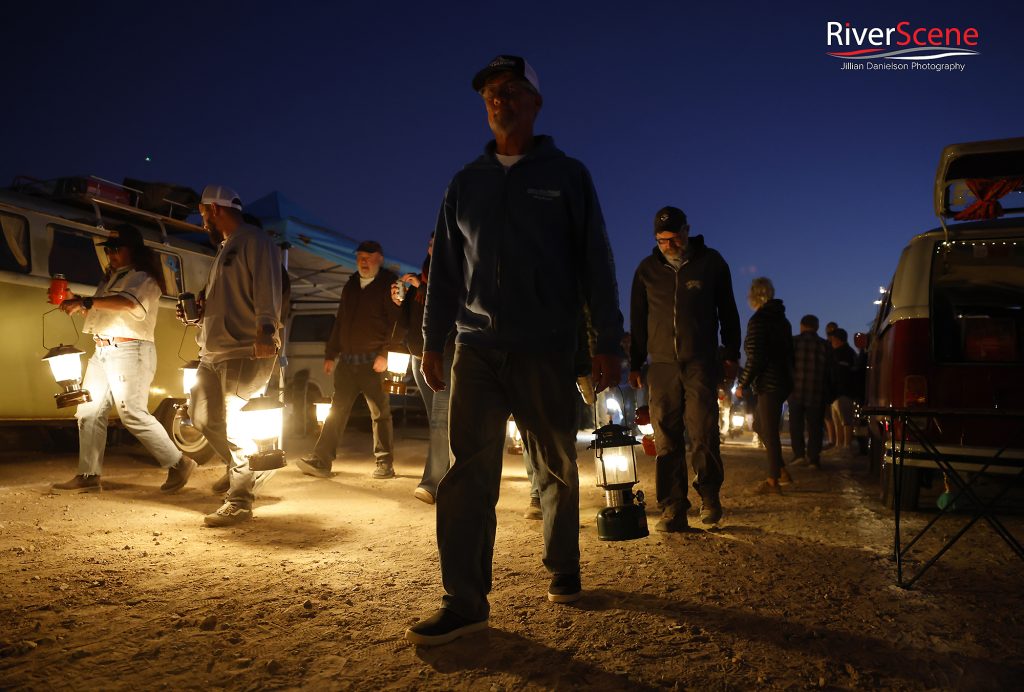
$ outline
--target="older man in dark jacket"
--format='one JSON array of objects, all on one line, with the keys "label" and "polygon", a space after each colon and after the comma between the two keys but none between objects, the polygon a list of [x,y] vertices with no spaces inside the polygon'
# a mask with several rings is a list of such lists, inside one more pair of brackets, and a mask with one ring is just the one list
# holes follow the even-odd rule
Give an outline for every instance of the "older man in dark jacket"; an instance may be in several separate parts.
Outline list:
[{"label": "older man in dark jacket", "polygon": [[701,521],[709,526],[719,521],[722,514],[719,492],[724,479],[717,424],[718,418],[717,385],[723,370],[717,361],[720,329],[726,375],[734,377],[740,342],[739,318],[728,265],[717,251],[707,247],[701,234],[690,238],[686,215],[676,207],[665,207],[655,215],[654,228],[657,247],[637,268],[632,286],[631,313],[630,385],[639,389],[643,384],[641,369],[649,357],[647,379],[657,451],[656,492],[662,516],[655,529],[670,532],[688,529],[686,513],[690,506],[687,496],[684,430],[688,430],[692,447],[690,462],[696,477],[694,486],[702,498]]},{"label": "older man in dark jacket", "polygon": [[358,273],[352,275],[343,289],[332,331],[325,348],[324,372],[334,375],[334,393],[330,410],[313,453],[295,463],[302,472],[315,477],[329,477],[340,437],[344,432],[354,403],[359,393],[365,397],[371,416],[376,466],[372,476],[379,479],[393,478],[393,431],[389,398],[383,387],[383,373],[386,369],[388,352],[400,343],[405,333],[396,328],[400,310],[391,300],[390,287],[398,278],[394,273],[381,267],[384,259],[381,245],[375,241],[364,241],[357,247],[356,254]]}]

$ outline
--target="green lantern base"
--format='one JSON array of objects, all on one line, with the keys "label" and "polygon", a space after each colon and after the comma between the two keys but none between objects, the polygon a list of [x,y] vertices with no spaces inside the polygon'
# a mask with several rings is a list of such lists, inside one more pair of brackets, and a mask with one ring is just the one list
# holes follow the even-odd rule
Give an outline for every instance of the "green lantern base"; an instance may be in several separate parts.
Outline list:
[{"label": "green lantern base", "polygon": [[624,506],[602,508],[597,515],[598,539],[606,541],[617,541],[632,540],[647,537],[649,533],[645,511],[645,504],[641,502],[637,505],[632,504]]}]

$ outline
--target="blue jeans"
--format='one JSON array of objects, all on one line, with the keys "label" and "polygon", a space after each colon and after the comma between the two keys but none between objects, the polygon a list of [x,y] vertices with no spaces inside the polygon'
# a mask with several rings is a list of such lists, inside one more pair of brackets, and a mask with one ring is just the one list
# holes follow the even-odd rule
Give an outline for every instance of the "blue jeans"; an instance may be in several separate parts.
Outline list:
[{"label": "blue jeans", "polygon": [[412,357],[412,371],[429,417],[429,446],[423,475],[418,487],[423,488],[436,497],[438,484],[450,467],[450,454],[448,425],[451,373],[454,351],[454,347],[445,349],[443,356],[444,383],[450,386],[441,392],[433,392],[427,384],[421,370],[421,358]]},{"label": "blue jeans", "polygon": [[96,347],[94,355],[89,360],[83,385],[91,394],[92,401],[78,406],[76,414],[79,431],[79,474],[88,476],[101,474],[109,412],[115,406],[122,423],[144,446],[163,468],[168,468],[176,464],[182,457],[182,453],[169,438],[165,429],[148,411],[149,388],[156,370],[156,350],[152,342],[138,340]]},{"label": "blue jeans", "polygon": [[[236,415],[248,400],[264,391],[276,362],[276,358],[253,359],[243,358],[214,363],[201,363],[197,373],[196,383],[191,391],[190,411],[194,427],[201,432],[220,457],[228,461],[229,485],[226,501],[241,508],[250,509],[255,497],[253,489],[257,474],[251,471],[245,451],[251,442],[237,438],[237,431],[227,424],[229,416]],[[260,474],[273,474],[267,471]]]}]

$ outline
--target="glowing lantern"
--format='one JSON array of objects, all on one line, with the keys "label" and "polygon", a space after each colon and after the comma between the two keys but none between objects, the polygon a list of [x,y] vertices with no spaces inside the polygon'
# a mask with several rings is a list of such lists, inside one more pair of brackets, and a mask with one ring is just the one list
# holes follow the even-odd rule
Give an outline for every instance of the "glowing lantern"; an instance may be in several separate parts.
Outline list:
[{"label": "glowing lantern", "polygon": [[286,465],[285,453],[279,447],[282,435],[283,417],[283,404],[275,397],[263,395],[251,399],[243,405],[237,417],[239,437],[252,441],[255,451],[248,455],[250,469],[254,471],[265,471],[281,468]]},{"label": "glowing lantern", "polygon": [[406,386],[405,379],[408,369],[411,357],[409,353],[392,352],[388,352],[387,357],[387,369],[385,379],[386,391],[390,394],[404,395],[406,392]]},{"label": "glowing lantern", "polygon": [[321,399],[313,403],[314,405],[315,419],[320,426],[323,426],[329,414],[331,407],[331,399]]},{"label": "glowing lantern", "polygon": [[51,348],[43,359],[50,366],[55,382],[65,390],[55,395],[57,408],[65,408],[92,401],[89,391],[81,387],[82,375],[82,368],[81,357],[85,353],[75,347],[62,345]]},{"label": "glowing lantern", "polygon": [[633,447],[638,443],[625,427],[612,424],[597,429],[591,447],[594,451],[597,485],[605,489],[606,507],[599,511],[597,517],[598,536],[600,540],[619,541],[645,537],[649,535],[646,517],[643,491],[633,493],[632,488],[638,481]]},{"label": "glowing lantern", "polygon": [[510,417],[507,424],[507,434],[508,444],[506,449],[507,453],[515,455],[520,455],[524,454],[524,449],[522,437],[514,418]]},{"label": "glowing lantern", "polygon": [[182,385],[185,397],[189,397],[192,389],[196,383],[198,370],[200,364],[198,360],[191,360],[182,369]]}]

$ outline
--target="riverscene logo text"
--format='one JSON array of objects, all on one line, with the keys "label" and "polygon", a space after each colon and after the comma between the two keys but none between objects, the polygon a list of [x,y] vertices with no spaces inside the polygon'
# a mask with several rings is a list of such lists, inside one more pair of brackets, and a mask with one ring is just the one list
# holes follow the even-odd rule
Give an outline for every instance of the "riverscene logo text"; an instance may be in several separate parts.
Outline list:
[{"label": "riverscene logo text", "polygon": [[908,21],[901,21],[890,27],[856,27],[849,22],[827,21],[826,26],[826,44],[831,50],[825,54],[844,61],[841,70],[915,71],[920,70],[939,72],[960,72],[966,68],[966,63],[948,62],[950,58],[958,58],[979,55],[980,31],[975,27],[958,27],[918,26]]}]

